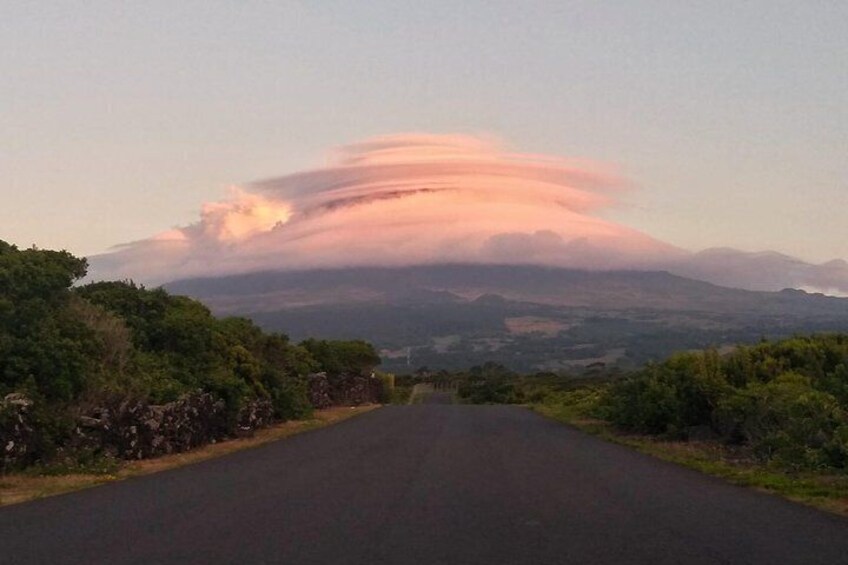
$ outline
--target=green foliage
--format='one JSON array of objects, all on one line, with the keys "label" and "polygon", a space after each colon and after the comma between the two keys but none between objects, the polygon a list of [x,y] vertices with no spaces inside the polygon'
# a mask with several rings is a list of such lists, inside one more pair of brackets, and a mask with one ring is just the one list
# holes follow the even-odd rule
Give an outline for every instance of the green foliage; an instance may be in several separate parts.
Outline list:
[{"label": "green foliage", "polygon": [[609,420],[621,428],[644,433],[685,438],[691,429],[708,427],[723,441],[747,447],[757,456],[776,465],[797,469],[848,468],[848,335],[833,334],[802,337],[741,347],[722,357],[714,351],[677,355],[662,363],[649,366],[630,377],[610,385],[598,402],[598,410]]},{"label": "green foliage", "polygon": [[581,376],[577,377],[569,374],[548,372],[520,375],[495,362],[485,362],[466,371],[449,372],[445,370],[434,372],[424,366],[411,375],[400,375],[395,378],[396,387],[410,390],[415,384],[426,383],[436,390],[455,390],[460,400],[466,403],[475,404],[561,404],[569,392],[582,391],[587,387],[592,389],[619,376],[618,371],[597,371],[590,377]]},{"label": "green foliage", "polygon": [[649,365],[634,377],[623,381],[611,388],[608,398],[609,414],[612,421],[620,426],[648,433],[665,433],[678,436],[685,433],[686,428],[708,422],[715,407],[729,387],[720,367],[721,363],[717,353],[713,349],[700,353],[687,353],[675,355],[663,363]]},{"label": "green foliage", "polygon": [[519,403],[523,401],[523,395],[521,389],[517,386],[516,379],[517,375],[507,369],[502,365],[495,363],[489,362],[482,365],[473,367],[464,375],[460,375],[460,381],[457,391],[460,398],[465,402],[473,404],[506,404]]},{"label": "green foliage", "polygon": [[376,376],[380,379],[381,385],[381,393],[379,401],[384,404],[393,403],[399,398],[402,398],[403,393],[399,396],[395,394],[396,388],[396,378],[394,374],[381,372],[377,371]]},{"label": "green foliage", "polygon": [[21,251],[5,242],[0,241],[0,393],[21,389],[26,384],[35,388],[37,392],[52,400],[68,400],[81,392],[88,369],[88,353],[97,348],[92,334],[83,322],[69,312],[70,285],[85,274],[87,266],[85,259],[78,259],[66,252],[42,251],[34,248]]},{"label": "green foliage", "polygon": [[785,373],[767,383],[749,383],[744,389],[726,397],[718,406],[713,419],[728,439],[750,445],[761,458],[775,460],[785,466],[804,468],[845,467],[848,446],[845,442],[848,423],[844,410],[832,395],[812,388],[810,378],[791,373]]},{"label": "green foliage", "polygon": [[308,381],[303,377],[291,377],[276,373],[269,373],[265,376],[275,414],[275,417],[281,420],[304,419],[312,416],[313,408],[308,399]]},{"label": "green foliage", "polygon": [[371,344],[361,340],[335,341],[308,339],[300,344],[312,357],[318,365],[319,370],[332,374],[351,373],[366,374],[371,372],[380,362],[380,358]]},{"label": "green foliage", "polygon": [[149,387],[145,393],[153,398],[167,400],[186,391],[200,388],[214,393],[225,401],[231,415],[236,413],[246,400],[253,398],[267,398],[271,400],[280,419],[301,417],[309,412],[303,376],[317,365],[305,348],[292,345],[283,334],[267,334],[246,318],[215,318],[207,308],[200,303],[185,297],[171,295],[161,289],[148,290],[131,282],[103,282],[85,286],[76,291],[82,296],[121,317],[132,330],[133,341],[139,353],[136,362]]},{"label": "green foliage", "polygon": [[[231,425],[235,425],[239,409],[252,399],[269,399],[279,420],[308,417],[313,410],[308,400],[306,375],[313,371],[370,373],[380,360],[370,344],[360,341],[309,341],[294,346],[284,334],[265,332],[246,318],[215,318],[206,306],[187,297],[171,295],[162,288],[148,289],[129,281],[98,282],[72,289],[72,285],[86,274],[87,262],[68,253],[18,248],[0,240],[0,397],[11,392],[22,392],[35,401],[30,423],[37,428],[33,441],[35,458],[47,459],[71,435],[74,414],[105,399],[123,396],[159,404],[175,400],[181,395],[197,389],[210,392],[224,401]],[[84,464],[97,454],[81,455],[64,465]],[[5,425],[0,413],[0,426]]]}]

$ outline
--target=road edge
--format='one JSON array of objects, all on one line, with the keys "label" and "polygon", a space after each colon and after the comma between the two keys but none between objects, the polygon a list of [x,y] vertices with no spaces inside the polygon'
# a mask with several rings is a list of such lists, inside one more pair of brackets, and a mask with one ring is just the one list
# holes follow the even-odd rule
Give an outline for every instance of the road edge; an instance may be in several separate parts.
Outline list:
[{"label": "road edge", "polygon": [[[781,497],[786,500],[848,519],[848,477],[815,476],[791,477],[787,474],[771,470],[761,466],[732,464],[693,443],[684,448],[680,442],[666,442],[647,436],[626,435],[613,430],[608,422],[583,418],[567,412],[559,412],[553,407],[542,405],[524,405],[522,406],[541,416],[613,444],[630,448],[640,453],[720,479],[730,484]],[[835,478],[846,482],[837,495],[828,490],[830,480]]]},{"label": "road edge", "polygon": [[340,423],[353,417],[367,413],[382,407],[379,403],[352,407],[336,407],[316,411],[310,419],[288,421],[258,430],[251,437],[235,438],[202,446],[190,451],[137,461],[119,461],[117,470],[110,473],[89,473],[50,475],[35,475],[24,472],[0,475],[0,508],[39,499],[68,493],[128,479],[134,477],[153,474],[201,462],[257,447],[302,433]]}]

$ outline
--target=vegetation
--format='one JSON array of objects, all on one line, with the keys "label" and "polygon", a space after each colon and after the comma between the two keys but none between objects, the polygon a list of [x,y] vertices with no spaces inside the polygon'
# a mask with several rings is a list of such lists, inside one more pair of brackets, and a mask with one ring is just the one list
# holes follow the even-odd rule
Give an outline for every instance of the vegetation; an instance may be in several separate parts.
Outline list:
[{"label": "vegetation", "polygon": [[301,346],[305,349],[324,371],[331,373],[340,373],[344,372],[357,373],[369,371],[380,363],[380,359],[372,345],[360,340],[336,341],[310,339],[301,342]]},{"label": "vegetation", "polygon": [[712,350],[696,353],[679,354],[660,364],[650,365],[636,374],[609,387],[599,400],[595,412],[623,429],[685,440],[693,430],[707,430],[728,445],[746,446],[759,459],[789,468],[804,469],[847,469],[848,465],[848,336],[836,334],[795,338],[740,348],[723,357]]},{"label": "vegetation", "polygon": [[[224,401],[232,427],[239,411],[246,402],[257,399],[270,400],[276,420],[305,418],[313,411],[307,396],[307,373],[370,372],[380,361],[371,345],[361,341],[306,341],[296,346],[282,333],[266,333],[246,318],[215,318],[205,305],[183,296],[174,296],[160,288],[148,289],[129,281],[96,283],[73,287],[86,274],[87,262],[64,251],[22,250],[0,240],[0,399],[11,393],[21,393],[32,402],[38,447],[33,453],[36,460],[47,460],[65,442],[74,424],[74,416],[108,398],[123,397],[164,404],[192,391],[208,392]],[[0,406],[0,430],[11,415]]]},{"label": "vegetation", "polygon": [[553,401],[569,391],[580,390],[585,386],[605,382],[620,376],[620,371],[616,368],[577,375],[555,372],[540,372],[524,375],[517,373],[498,363],[488,362],[473,367],[466,371],[451,372],[443,371],[432,373],[424,369],[415,375],[419,381],[432,382],[441,388],[448,387],[455,388],[461,401],[470,404],[533,404]]},{"label": "vegetation", "polygon": [[478,404],[499,404],[520,403],[524,401],[524,389],[521,382],[517,382],[517,375],[500,364],[488,362],[482,365],[472,367],[468,372],[456,374],[459,380],[457,391],[460,398],[467,403]]}]

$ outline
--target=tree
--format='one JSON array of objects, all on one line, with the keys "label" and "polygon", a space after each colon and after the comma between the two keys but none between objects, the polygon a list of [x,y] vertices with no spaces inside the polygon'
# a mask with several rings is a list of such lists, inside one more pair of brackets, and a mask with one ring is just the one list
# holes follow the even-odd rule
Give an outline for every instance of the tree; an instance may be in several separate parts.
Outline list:
[{"label": "tree", "polygon": [[16,247],[0,240],[0,389],[13,390],[24,387],[36,389],[27,392],[57,399],[70,399],[82,389],[88,365],[86,353],[92,349],[92,336],[83,322],[69,314],[70,286],[86,274],[87,262],[64,251],[45,251],[34,248],[21,251]]},{"label": "tree", "polygon": [[368,374],[380,363],[380,358],[371,344],[361,340],[335,341],[308,339],[300,344],[315,360],[321,370],[331,374],[349,373]]}]

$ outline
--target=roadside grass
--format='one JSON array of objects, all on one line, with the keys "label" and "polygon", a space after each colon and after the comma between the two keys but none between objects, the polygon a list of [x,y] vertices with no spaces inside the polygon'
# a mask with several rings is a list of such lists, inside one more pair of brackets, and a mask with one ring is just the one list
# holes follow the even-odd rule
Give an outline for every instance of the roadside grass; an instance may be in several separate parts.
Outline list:
[{"label": "roadside grass", "polygon": [[433,385],[424,383],[425,384],[417,384],[413,386],[408,400],[408,404],[422,404],[428,395],[438,392],[450,392],[450,404],[462,404],[461,400],[456,390],[450,390],[436,389]]},{"label": "roadside grass", "polygon": [[394,405],[404,405],[409,404],[412,396],[413,386],[404,386],[396,385],[391,391],[389,398],[389,404]]},{"label": "roadside grass", "polygon": [[435,390],[432,385],[424,383],[418,383],[413,386],[409,397],[408,404],[419,404],[423,403],[423,399],[429,394]]},{"label": "roadside grass", "polygon": [[271,427],[256,431],[254,435],[206,445],[191,451],[138,461],[99,460],[97,465],[82,471],[57,467],[37,468],[18,473],[0,475],[0,507],[69,492],[138,476],[146,475],[195,463],[247,449],[311,430],[321,428],[370,411],[380,407],[380,405],[366,405],[357,407],[337,407],[316,411],[310,419],[284,422]]},{"label": "roadside grass", "polygon": [[640,452],[714,476],[736,485],[743,486],[782,496],[790,500],[844,516],[848,516],[848,475],[829,472],[793,472],[771,467],[749,456],[740,450],[734,450],[718,442],[700,441],[670,441],[643,435],[628,434],[617,430],[608,422],[586,417],[577,407],[564,405],[535,404],[528,407],[540,414],[611,442],[633,448]]}]

